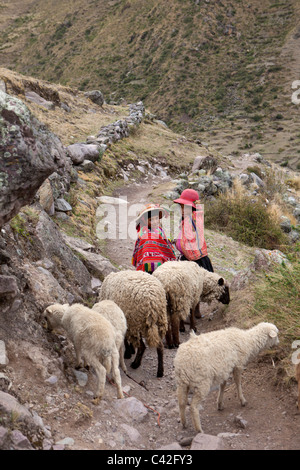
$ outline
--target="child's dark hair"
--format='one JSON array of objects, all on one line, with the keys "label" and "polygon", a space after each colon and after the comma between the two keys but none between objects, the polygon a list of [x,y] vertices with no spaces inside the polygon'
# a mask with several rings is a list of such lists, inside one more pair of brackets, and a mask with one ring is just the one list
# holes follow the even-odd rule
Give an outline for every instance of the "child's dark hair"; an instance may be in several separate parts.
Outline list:
[{"label": "child's dark hair", "polygon": [[149,211],[148,214],[148,220],[153,216],[159,215],[161,219],[162,215],[162,211],[156,210],[152,210],[154,211]]}]

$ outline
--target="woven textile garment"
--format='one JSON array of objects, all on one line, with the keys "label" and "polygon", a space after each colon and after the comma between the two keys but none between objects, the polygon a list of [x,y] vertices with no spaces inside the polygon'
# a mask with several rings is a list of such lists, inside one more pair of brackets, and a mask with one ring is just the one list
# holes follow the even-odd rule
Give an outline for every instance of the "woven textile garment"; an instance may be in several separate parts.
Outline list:
[{"label": "woven textile garment", "polygon": [[196,260],[208,255],[207,254],[207,246],[204,237],[204,219],[202,211],[194,211],[191,215],[184,218],[181,223],[181,230],[176,242],[176,248],[189,260]]},{"label": "woven textile garment", "polygon": [[176,260],[176,257],[172,245],[166,236],[164,230],[160,227],[154,230],[151,230],[146,227],[142,227],[138,233],[138,237],[136,241],[132,259],[132,265],[136,267],[136,269],[151,273],[160,265],[167,261]]}]

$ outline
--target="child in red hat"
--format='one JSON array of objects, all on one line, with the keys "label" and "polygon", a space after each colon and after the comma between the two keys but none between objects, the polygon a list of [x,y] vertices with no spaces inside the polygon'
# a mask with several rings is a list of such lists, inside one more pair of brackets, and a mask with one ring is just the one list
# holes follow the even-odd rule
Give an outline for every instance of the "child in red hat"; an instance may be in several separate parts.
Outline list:
[{"label": "child in red hat", "polygon": [[213,267],[207,253],[207,247],[204,236],[204,215],[200,201],[198,192],[192,189],[185,189],[179,198],[173,201],[181,205],[182,217],[180,228],[180,232],[176,242],[176,247],[181,254],[181,260],[186,260],[195,261],[198,265],[211,272],[213,272]]},{"label": "child in red hat", "polygon": [[[204,213],[199,198],[198,192],[192,189],[185,189],[179,198],[173,201],[181,205],[182,217],[180,225],[180,232],[176,242],[176,247],[181,254],[180,260],[187,260],[196,262],[201,267],[213,273],[213,267],[207,253],[207,247],[204,236]],[[201,318],[200,309],[200,303],[198,303],[195,313],[196,318]]]}]

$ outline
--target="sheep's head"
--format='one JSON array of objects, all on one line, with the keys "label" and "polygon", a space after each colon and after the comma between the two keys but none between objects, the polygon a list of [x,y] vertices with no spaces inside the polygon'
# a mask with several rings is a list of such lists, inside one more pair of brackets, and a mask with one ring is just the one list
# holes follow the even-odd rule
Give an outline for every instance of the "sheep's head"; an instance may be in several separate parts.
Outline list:
[{"label": "sheep's head", "polygon": [[230,300],[229,285],[225,282],[224,278],[217,274],[206,271],[203,282],[203,290],[201,296],[201,301],[209,303],[214,300],[218,300],[220,302],[224,304],[229,304]]},{"label": "sheep's head", "polygon": [[61,321],[64,314],[66,310],[66,307],[68,307],[68,304],[60,305],[62,304],[53,304],[49,306],[44,310],[42,317],[46,324],[47,329],[52,330],[56,329],[57,327],[61,326]]},{"label": "sheep's head", "polygon": [[278,344],[279,342],[278,333],[278,329],[274,324],[270,323],[262,322],[261,324],[263,329],[265,327],[268,335],[268,346],[271,347]]},{"label": "sheep's head", "polygon": [[218,286],[223,286],[223,289],[221,294],[220,297],[217,298],[218,301],[224,304],[229,304],[230,300],[230,296],[229,287],[222,277],[220,277],[220,278],[218,281]]}]

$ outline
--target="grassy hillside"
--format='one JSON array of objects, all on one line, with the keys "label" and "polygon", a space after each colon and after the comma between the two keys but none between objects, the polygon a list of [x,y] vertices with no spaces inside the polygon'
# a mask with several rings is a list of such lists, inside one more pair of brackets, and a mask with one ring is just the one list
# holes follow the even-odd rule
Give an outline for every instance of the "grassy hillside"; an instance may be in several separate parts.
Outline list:
[{"label": "grassy hillside", "polygon": [[128,101],[143,100],[148,107],[177,131],[183,132],[203,141],[208,141],[224,152],[233,154],[248,151],[260,151],[276,161],[295,166],[299,163],[298,147],[300,134],[291,119],[297,119],[298,109],[291,101],[291,83],[300,78],[300,70],[291,66],[297,59],[294,46],[297,41],[297,12],[299,8],[296,0],[248,0],[215,1],[175,0],[90,0],[83,3],[78,0],[65,1],[17,0],[10,2],[2,0],[0,4],[0,58],[2,65],[22,73],[84,90],[97,88],[102,90],[107,100],[117,101],[122,98]]}]

